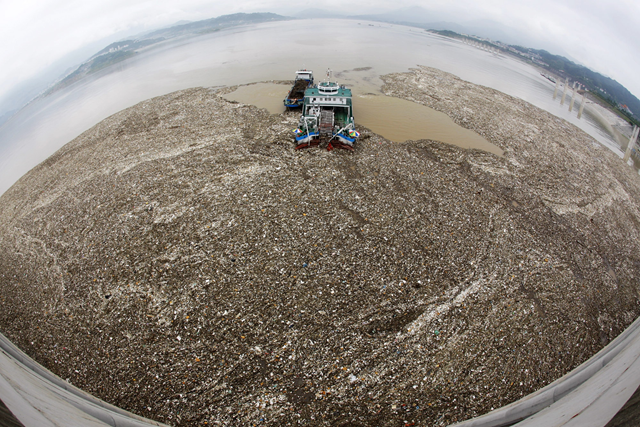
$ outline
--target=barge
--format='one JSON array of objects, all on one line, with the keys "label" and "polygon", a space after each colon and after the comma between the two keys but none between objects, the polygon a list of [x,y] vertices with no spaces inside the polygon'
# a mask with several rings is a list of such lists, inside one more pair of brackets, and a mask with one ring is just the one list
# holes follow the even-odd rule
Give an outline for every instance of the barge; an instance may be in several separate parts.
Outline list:
[{"label": "barge", "polygon": [[303,69],[305,70],[298,70],[292,87],[283,102],[286,108],[299,108],[303,103],[305,90],[309,87],[313,85],[313,72],[310,70]]}]

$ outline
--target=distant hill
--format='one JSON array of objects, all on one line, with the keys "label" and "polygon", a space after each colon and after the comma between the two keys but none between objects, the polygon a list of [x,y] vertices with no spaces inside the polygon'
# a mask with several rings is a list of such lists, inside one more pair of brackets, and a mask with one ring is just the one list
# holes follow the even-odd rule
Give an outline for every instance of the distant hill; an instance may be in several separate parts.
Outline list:
[{"label": "distant hill", "polygon": [[80,80],[86,76],[94,73],[133,56],[142,48],[158,43],[164,40],[162,37],[157,39],[141,40],[126,40],[113,43],[100,51],[85,62],[59,82],[55,84],[44,93],[45,96],[70,85]]},{"label": "distant hill", "polygon": [[592,92],[596,93],[607,101],[618,107],[626,105],[636,120],[640,120],[640,100],[632,94],[623,86],[616,81],[591,70],[581,65],[575,63],[564,57],[552,54],[544,50],[527,49],[529,51],[538,54],[551,70],[555,71],[559,74],[567,77],[574,81],[580,82]]},{"label": "distant hill", "polygon": [[140,51],[154,46],[164,41],[180,37],[191,37],[218,31],[223,29],[240,25],[251,24],[273,21],[289,20],[293,18],[270,13],[236,13],[238,14],[224,15],[216,18],[180,24],[143,34],[131,40],[124,40],[113,43],[98,52],[61,80],[56,83],[45,92],[45,96],[70,85],[89,75],[136,55]]},{"label": "distant hill", "polygon": [[640,125],[640,100],[627,89],[616,81],[592,70],[582,65],[577,64],[563,56],[555,55],[543,50],[539,50],[516,45],[512,45],[457,33],[450,30],[429,30],[435,33],[448,37],[462,39],[469,39],[489,45],[506,53],[514,54],[521,59],[530,61],[536,65],[542,67],[563,78],[567,78],[571,82],[576,82],[580,83],[593,94],[609,104],[621,114],[625,116],[633,123]]}]

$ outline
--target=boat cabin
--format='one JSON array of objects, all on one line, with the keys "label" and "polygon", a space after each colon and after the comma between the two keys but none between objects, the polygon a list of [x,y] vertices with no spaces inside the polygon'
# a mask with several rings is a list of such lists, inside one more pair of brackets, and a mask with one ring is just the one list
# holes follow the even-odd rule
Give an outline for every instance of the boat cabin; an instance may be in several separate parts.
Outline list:
[{"label": "boat cabin", "polygon": [[312,116],[319,117],[321,128],[320,133],[329,133],[334,130],[334,126],[342,128],[352,121],[352,95],[351,90],[339,85],[334,82],[321,82],[316,87],[308,88],[305,92],[305,97],[303,107],[303,116]]},{"label": "boat cabin", "polygon": [[300,71],[296,71],[296,76],[295,80],[305,80],[309,82],[313,83],[313,72],[310,70],[298,70]]}]

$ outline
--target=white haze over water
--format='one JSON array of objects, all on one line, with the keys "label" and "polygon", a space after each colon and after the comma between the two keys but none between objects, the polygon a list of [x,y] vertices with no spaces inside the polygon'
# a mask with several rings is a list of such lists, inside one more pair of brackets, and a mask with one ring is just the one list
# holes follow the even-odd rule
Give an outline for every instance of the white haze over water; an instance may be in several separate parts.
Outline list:
[{"label": "white haze over water", "polygon": [[[292,15],[307,8],[317,8],[347,15],[388,12],[404,8],[419,7],[413,15],[426,22],[444,21],[462,23],[473,21],[508,29],[529,47],[546,49],[552,53],[561,54],[618,81],[635,95],[640,97],[640,79],[636,78],[640,65],[640,3],[636,0],[619,0],[615,2],[585,0],[485,0],[481,1],[467,0],[397,0],[393,2],[378,0],[242,0],[238,1],[170,0],[145,1],[135,0],[103,0],[95,1],[65,0],[1,0],[0,8],[0,114],[22,105],[32,93],[50,79],[55,79],[68,67],[76,65],[111,42],[145,31],[171,25],[184,20],[195,21],[232,13],[269,12]],[[301,39],[310,36],[301,31]]]}]

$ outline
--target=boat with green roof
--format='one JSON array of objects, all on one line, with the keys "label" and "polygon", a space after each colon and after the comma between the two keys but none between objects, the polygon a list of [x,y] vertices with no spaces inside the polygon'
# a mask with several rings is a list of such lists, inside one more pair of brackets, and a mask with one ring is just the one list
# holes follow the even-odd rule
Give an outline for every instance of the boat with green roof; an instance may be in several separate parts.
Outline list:
[{"label": "boat with green roof", "polygon": [[340,148],[352,150],[359,134],[356,130],[353,114],[352,93],[350,89],[331,80],[331,70],[327,71],[327,80],[305,90],[301,116],[298,128],[294,131],[296,135],[296,149],[300,149],[319,145],[323,140],[328,142],[327,149]]}]

